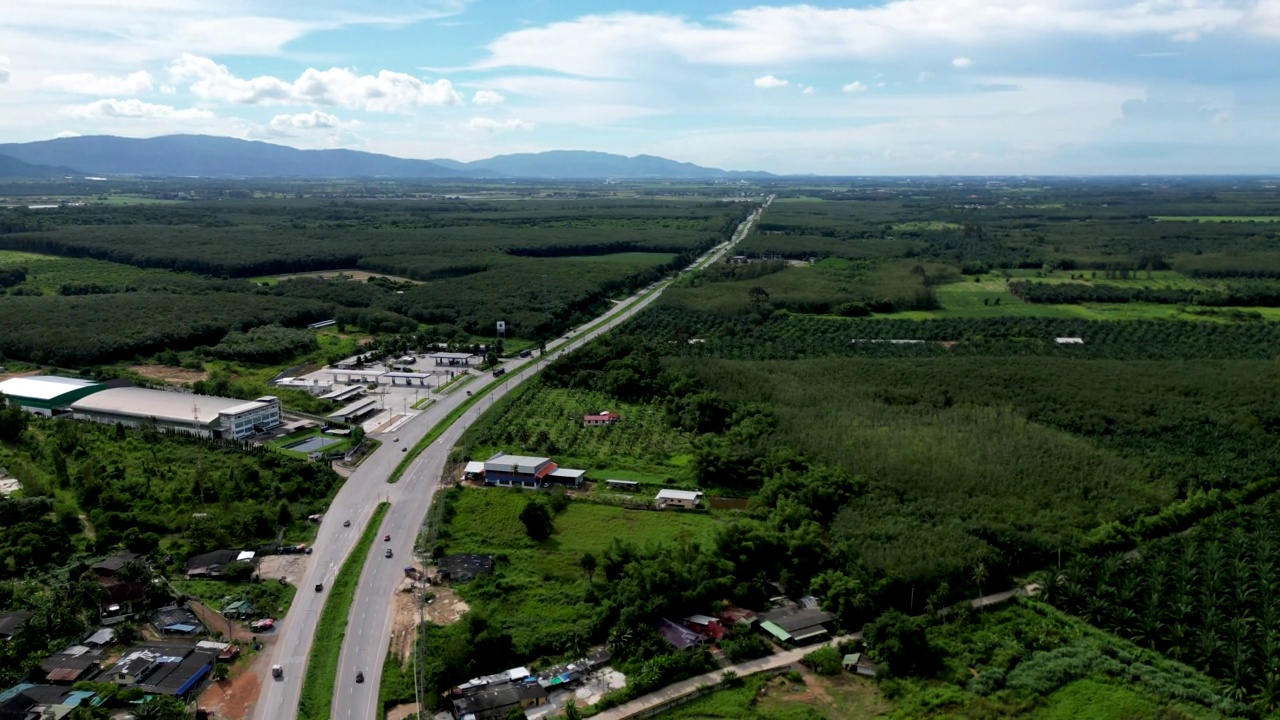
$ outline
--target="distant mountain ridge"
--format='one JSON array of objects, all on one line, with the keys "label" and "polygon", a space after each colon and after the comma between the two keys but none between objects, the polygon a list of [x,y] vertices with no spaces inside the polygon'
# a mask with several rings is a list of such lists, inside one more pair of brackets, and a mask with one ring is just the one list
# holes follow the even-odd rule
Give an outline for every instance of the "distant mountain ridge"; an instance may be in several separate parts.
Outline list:
[{"label": "distant mountain ridge", "polygon": [[502,155],[480,161],[418,160],[353,150],[302,150],[270,143],[204,135],[173,135],[142,139],[107,136],[82,136],[24,143],[0,144],[0,154],[30,165],[79,168],[81,174],[169,177],[320,179],[372,177],[403,179],[524,178],[531,179],[735,179],[773,177],[769,173],[724,171],[647,155],[633,157],[592,151],[556,151]]},{"label": "distant mountain ridge", "polygon": [[77,171],[67,167],[56,167],[29,163],[12,156],[0,154],[0,177],[9,178],[17,178],[38,179],[60,177],[71,175],[83,175]]},{"label": "distant mountain ridge", "polygon": [[508,154],[470,162],[462,162],[435,158],[431,162],[459,169],[471,169],[495,172],[503,176],[522,178],[570,179],[624,178],[629,179],[659,178],[670,179],[748,178],[774,177],[769,172],[729,171],[648,155],[629,157],[617,154],[589,151],[556,150],[537,153]]}]

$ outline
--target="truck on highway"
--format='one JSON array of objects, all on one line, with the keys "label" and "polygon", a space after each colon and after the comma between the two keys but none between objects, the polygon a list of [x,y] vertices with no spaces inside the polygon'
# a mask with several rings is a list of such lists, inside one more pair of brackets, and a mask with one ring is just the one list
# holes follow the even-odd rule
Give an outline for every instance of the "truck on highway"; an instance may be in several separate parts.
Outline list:
[{"label": "truck on highway", "polygon": [[272,666],[272,677],[276,679],[282,679],[283,675],[283,670],[281,665],[276,664]]}]

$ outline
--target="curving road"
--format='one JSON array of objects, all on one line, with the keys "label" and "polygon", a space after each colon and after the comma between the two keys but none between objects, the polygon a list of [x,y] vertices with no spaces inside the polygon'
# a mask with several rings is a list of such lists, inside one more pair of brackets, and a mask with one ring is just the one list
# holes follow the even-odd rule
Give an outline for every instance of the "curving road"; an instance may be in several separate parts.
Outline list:
[{"label": "curving road", "polygon": [[[304,674],[315,634],[327,629],[316,627],[335,574],[354,546],[380,500],[391,502],[358,584],[341,653],[331,717],[343,720],[378,718],[378,692],[383,664],[389,650],[392,616],[392,595],[403,577],[403,569],[411,559],[416,537],[430,508],[449,453],[464,431],[495,401],[536,374],[548,360],[614,328],[657,299],[670,281],[663,281],[647,297],[643,293],[623,301],[567,339],[548,345],[546,358],[512,360],[503,365],[508,371],[500,380],[486,373],[467,387],[474,393],[496,383],[498,387],[459,419],[413,461],[396,485],[385,482],[404,455],[400,448],[413,446],[451,411],[466,401],[466,392],[443,398],[393,432],[377,435],[384,444],[364,460],[336,495],[320,527],[305,575],[295,580],[299,589],[287,616],[277,624],[277,640],[267,647],[261,669],[264,686],[252,716],[257,720],[296,718]],[[719,259],[748,232],[774,197],[770,195],[762,206],[742,223],[729,241],[717,246],[680,274],[691,272]],[[282,664],[284,677],[275,681],[269,676],[272,664]],[[364,672],[365,683],[355,683],[356,671]],[[314,592],[315,584],[324,583],[324,591]],[[387,548],[394,552],[390,559],[384,557]],[[342,527],[343,520],[351,520],[351,527]]]}]

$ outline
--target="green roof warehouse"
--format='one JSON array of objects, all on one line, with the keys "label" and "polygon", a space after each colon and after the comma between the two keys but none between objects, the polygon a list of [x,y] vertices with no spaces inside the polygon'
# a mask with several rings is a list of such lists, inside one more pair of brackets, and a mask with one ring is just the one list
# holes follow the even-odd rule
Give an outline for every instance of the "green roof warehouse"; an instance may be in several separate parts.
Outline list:
[{"label": "green roof warehouse", "polygon": [[30,412],[46,416],[53,416],[56,410],[104,389],[103,385],[93,381],[53,376],[31,376],[13,378],[0,382],[0,392],[11,402]]}]

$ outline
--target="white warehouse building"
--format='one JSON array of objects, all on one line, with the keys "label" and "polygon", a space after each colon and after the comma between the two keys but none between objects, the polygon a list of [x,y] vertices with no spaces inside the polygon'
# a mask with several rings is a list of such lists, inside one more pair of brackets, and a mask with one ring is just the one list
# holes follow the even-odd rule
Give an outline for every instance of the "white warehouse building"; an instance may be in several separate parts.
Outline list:
[{"label": "white warehouse building", "polygon": [[280,400],[272,395],[248,402],[242,400],[134,387],[104,389],[70,404],[74,419],[137,427],[153,419],[160,429],[182,431],[208,438],[241,439],[278,426],[282,423]]}]

